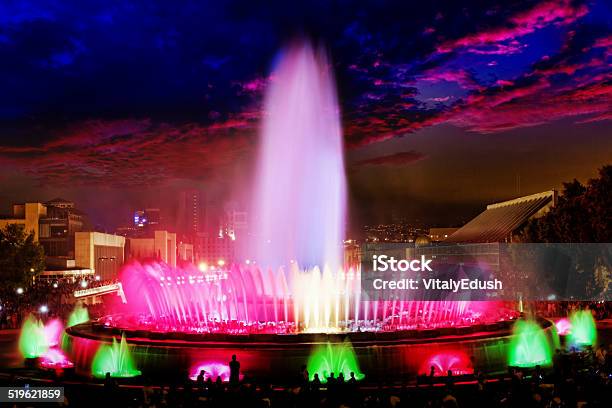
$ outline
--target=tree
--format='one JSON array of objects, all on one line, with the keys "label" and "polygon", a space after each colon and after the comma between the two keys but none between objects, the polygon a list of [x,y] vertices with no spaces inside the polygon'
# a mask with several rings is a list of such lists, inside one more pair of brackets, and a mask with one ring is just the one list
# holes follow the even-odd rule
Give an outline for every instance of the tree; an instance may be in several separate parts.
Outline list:
[{"label": "tree", "polygon": [[556,206],[544,216],[528,222],[522,234],[522,241],[526,242],[567,243],[597,243],[612,242],[612,165],[606,165],[599,170],[599,178],[591,179],[585,186],[576,180],[564,184],[564,188]]},{"label": "tree", "polygon": [[15,224],[7,224],[4,229],[0,229],[0,275],[5,283],[12,284],[16,286],[27,285],[31,283],[33,278],[42,272],[45,267],[45,260],[43,248],[39,243],[35,241],[33,232],[27,234],[23,225]]},{"label": "tree", "polygon": [[[576,180],[564,184],[564,188],[556,206],[542,217],[530,220],[522,232],[522,242],[559,243],[612,243],[612,165],[606,165],[599,170],[599,177],[588,181],[585,185]],[[575,246],[575,253],[577,257],[577,267],[575,276],[577,280],[573,281],[572,288],[576,293],[580,293],[595,297],[604,297],[612,288],[610,269],[612,254],[609,245]]]}]

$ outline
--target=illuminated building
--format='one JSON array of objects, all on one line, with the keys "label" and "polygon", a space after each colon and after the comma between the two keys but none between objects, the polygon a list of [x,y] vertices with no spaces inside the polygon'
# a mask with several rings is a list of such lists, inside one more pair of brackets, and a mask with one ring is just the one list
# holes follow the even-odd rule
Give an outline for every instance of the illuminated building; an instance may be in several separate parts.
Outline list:
[{"label": "illuminated building", "polygon": [[35,241],[38,241],[39,235],[39,223],[40,219],[45,217],[47,213],[47,207],[41,203],[36,202],[32,203],[18,204],[13,205],[13,215],[0,219],[0,228],[4,228],[10,224],[15,224],[22,225],[24,228],[26,233],[34,233],[34,237]]},{"label": "illuminated building", "polygon": [[176,266],[177,254],[177,246],[176,233],[172,233],[165,231],[154,231],[153,237],[131,238],[127,238],[126,249],[126,259],[151,260],[153,259],[162,261],[172,266]]},{"label": "illuminated building", "polygon": [[116,279],[120,268],[124,262],[124,256],[125,238],[121,236],[108,234],[97,232],[77,232],[75,235],[75,264],[77,268],[84,268],[89,269],[103,280]]},{"label": "illuminated building", "polygon": [[204,205],[204,197],[202,192],[196,189],[182,191],[179,195],[179,201],[176,227],[179,232],[190,237],[195,237],[197,234],[205,231],[206,215]]},{"label": "illuminated building", "polygon": [[75,232],[86,230],[87,221],[85,215],[75,207],[73,202],[57,198],[46,203],[47,211],[46,217],[40,219],[39,226],[39,240],[44,249],[46,257],[63,257],[74,258],[75,238]]}]

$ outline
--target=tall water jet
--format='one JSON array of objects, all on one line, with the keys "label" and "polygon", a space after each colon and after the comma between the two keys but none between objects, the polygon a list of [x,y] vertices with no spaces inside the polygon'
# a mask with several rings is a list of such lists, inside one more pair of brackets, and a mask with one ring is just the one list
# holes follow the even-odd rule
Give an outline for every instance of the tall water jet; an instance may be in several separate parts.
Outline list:
[{"label": "tall water jet", "polygon": [[253,206],[255,242],[251,246],[260,265],[275,268],[293,261],[305,268],[328,266],[334,273],[342,264],[341,246],[344,235],[346,193],[342,135],[337,104],[335,83],[328,58],[322,49],[315,50],[309,42],[291,45],[284,51],[271,77],[271,84],[265,98],[265,114],[261,131]]}]

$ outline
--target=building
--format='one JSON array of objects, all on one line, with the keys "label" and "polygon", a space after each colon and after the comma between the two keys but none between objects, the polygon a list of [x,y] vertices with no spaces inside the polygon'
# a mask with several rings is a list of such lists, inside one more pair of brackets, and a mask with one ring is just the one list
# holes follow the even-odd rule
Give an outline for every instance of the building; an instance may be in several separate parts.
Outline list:
[{"label": "building", "polygon": [[439,242],[443,241],[456,232],[459,228],[431,228],[430,227],[428,236],[431,242]]},{"label": "building", "polygon": [[134,227],[139,228],[144,228],[153,230],[158,229],[161,221],[161,212],[159,208],[147,208],[143,210],[136,210],[134,213]]},{"label": "building", "polygon": [[43,246],[46,257],[74,258],[75,233],[86,229],[87,223],[85,215],[74,207],[73,202],[57,198],[46,203],[33,202],[13,205],[13,215],[0,220],[0,228],[4,228],[8,224],[16,224],[23,225],[26,233],[34,232],[34,238]]},{"label": "building", "polygon": [[229,236],[225,235],[219,236],[214,236],[202,235],[198,237],[197,242],[198,253],[197,255],[198,261],[207,263],[208,264],[216,264],[220,265],[229,264],[235,262],[236,252],[236,241]]},{"label": "building", "polygon": [[37,242],[39,238],[39,227],[40,219],[46,217],[47,213],[47,207],[41,203],[36,202],[32,203],[17,204],[13,205],[13,213],[11,216],[0,218],[0,228],[4,228],[10,224],[14,224],[23,225],[26,233],[34,233],[34,238]]},{"label": "building", "polygon": [[75,232],[75,256],[74,263],[76,268],[85,269],[89,269],[103,280],[117,279],[119,270],[124,262],[125,238],[121,236],[108,234],[97,232]]},{"label": "building", "polygon": [[447,238],[444,242],[449,243],[480,243],[503,242],[515,242],[521,230],[529,220],[540,217],[548,212],[557,203],[557,193],[555,189],[498,203],[488,205],[484,211]]},{"label": "building", "polygon": [[204,196],[202,192],[196,189],[191,189],[180,192],[176,226],[178,232],[189,237],[194,237],[199,233],[205,232],[206,226],[206,216]]},{"label": "building", "polygon": [[177,243],[177,261],[189,263],[194,263],[195,259],[194,247],[193,244],[182,242]]},{"label": "building", "polygon": [[164,262],[173,267],[176,267],[177,255],[177,246],[176,233],[171,233],[167,231],[154,231],[153,237],[128,238],[126,246],[126,259],[151,260],[155,260]]},{"label": "building", "polygon": [[63,199],[57,198],[45,203],[47,210],[46,216],[39,220],[39,242],[43,246],[46,256],[51,257],[61,257],[74,258],[75,238],[75,232],[86,230],[87,222],[85,215],[80,211],[76,209],[73,202]]}]

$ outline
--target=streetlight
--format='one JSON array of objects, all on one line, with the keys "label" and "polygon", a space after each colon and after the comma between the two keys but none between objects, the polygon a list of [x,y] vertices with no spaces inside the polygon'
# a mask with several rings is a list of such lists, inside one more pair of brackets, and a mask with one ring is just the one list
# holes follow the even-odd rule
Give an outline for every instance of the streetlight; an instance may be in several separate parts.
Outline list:
[{"label": "streetlight", "polygon": [[83,280],[82,280],[80,285],[82,288],[86,288],[88,286],[87,281]]},{"label": "streetlight", "polygon": [[47,305],[41,305],[39,309],[40,312],[42,313],[46,313],[48,312],[48,308]]},{"label": "streetlight", "polygon": [[58,283],[56,282],[53,283],[53,288],[58,288]]},{"label": "streetlight", "polygon": [[22,287],[18,287],[16,290],[16,293],[19,295],[23,294],[24,290]]}]

